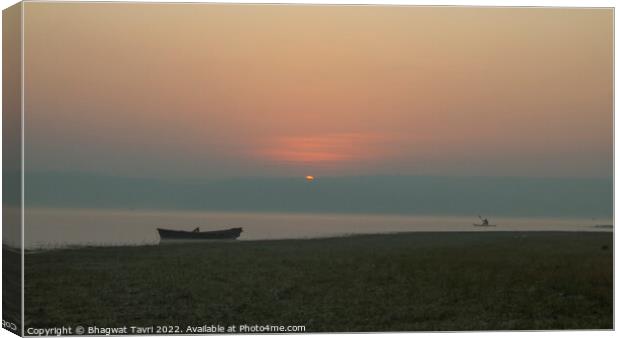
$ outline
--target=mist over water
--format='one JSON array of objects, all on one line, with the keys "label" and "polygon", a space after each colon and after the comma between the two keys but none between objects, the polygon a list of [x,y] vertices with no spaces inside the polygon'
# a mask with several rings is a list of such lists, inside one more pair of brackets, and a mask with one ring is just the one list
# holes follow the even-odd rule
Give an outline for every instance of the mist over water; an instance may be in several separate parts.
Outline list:
[{"label": "mist over water", "polygon": [[437,215],[472,215],[483,214],[514,217],[572,217],[576,218],[611,217],[613,208],[613,184],[611,178],[559,178],[396,176],[318,177],[310,183],[306,181],[305,176],[276,178],[270,177],[252,177],[197,181],[174,179],[133,178],[77,173],[26,173],[26,207],[110,209],[181,210],[196,211],[256,212],[372,214]]},{"label": "mist over water", "polygon": [[224,229],[232,227],[243,227],[244,231],[238,240],[257,240],[328,237],[355,234],[428,231],[610,231],[606,229],[595,228],[594,224],[611,224],[611,219],[537,218],[500,217],[489,219],[498,227],[490,228],[473,227],[472,223],[479,222],[476,216],[428,216],[394,215],[269,213],[241,212],[208,212],[84,209],[65,209],[33,208],[26,211],[26,248],[54,248],[75,245],[142,245],[157,244],[159,240],[156,227],[184,230],[190,230],[199,226],[202,231]]},{"label": "mist over water", "polygon": [[[127,245],[156,244],[159,240],[156,228],[191,230],[199,226],[202,231],[244,227],[240,240],[254,240],[340,236],[350,234],[422,231],[479,231],[532,230],[601,231],[594,224],[612,224],[612,179],[397,176],[318,177],[310,183],[304,177],[272,178],[242,178],[207,181],[192,181],[118,177],[70,173],[26,173],[25,246],[29,248],[75,245]],[[474,228],[471,223],[479,223],[478,214],[487,217],[496,228]]]}]

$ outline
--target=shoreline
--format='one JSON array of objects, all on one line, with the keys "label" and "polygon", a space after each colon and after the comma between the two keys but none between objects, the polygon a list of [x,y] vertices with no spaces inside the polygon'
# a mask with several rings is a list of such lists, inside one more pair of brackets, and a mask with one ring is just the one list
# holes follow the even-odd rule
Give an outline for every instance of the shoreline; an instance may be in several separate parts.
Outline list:
[{"label": "shoreline", "polygon": [[[250,243],[257,242],[261,243],[291,241],[303,241],[324,240],[344,238],[351,238],[369,236],[396,236],[414,234],[439,234],[462,233],[609,233],[613,234],[615,228],[602,227],[594,225],[591,229],[559,230],[550,230],[546,229],[536,230],[529,230],[499,229],[495,227],[489,229],[485,228],[479,228],[470,230],[458,231],[451,230],[439,231],[426,231],[428,230],[414,231],[384,232],[372,233],[356,233],[328,236],[289,238],[244,239],[230,240],[218,240],[199,242],[186,241],[178,243],[162,243],[161,241],[149,243],[128,243],[110,244],[106,243],[100,244],[85,244],[49,245],[52,247],[32,247],[24,249],[24,254],[37,254],[42,252],[62,250],[74,250],[100,248],[126,248],[162,246],[193,245],[212,245],[242,243]],[[19,252],[22,249],[13,247],[7,244],[3,244],[3,249]]]}]

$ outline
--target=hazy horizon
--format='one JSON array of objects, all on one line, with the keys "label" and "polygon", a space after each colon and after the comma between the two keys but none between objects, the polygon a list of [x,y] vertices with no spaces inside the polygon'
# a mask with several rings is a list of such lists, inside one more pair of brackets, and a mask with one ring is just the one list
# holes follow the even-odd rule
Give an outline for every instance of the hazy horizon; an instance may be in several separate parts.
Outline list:
[{"label": "hazy horizon", "polygon": [[613,214],[613,190],[612,179],[584,178],[463,177],[419,176],[360,176],[318,177],[311,183],[300,177],[257,177],[231,178],[208,181],[184,180],[165,180],[141,177],[119,177],[78,173],[26,173],[25,197],[27,207],[98,208],[127,209],[269,212],[296,212],[411,215],[473,215],[528,217],[597,217],[610,218]]}]

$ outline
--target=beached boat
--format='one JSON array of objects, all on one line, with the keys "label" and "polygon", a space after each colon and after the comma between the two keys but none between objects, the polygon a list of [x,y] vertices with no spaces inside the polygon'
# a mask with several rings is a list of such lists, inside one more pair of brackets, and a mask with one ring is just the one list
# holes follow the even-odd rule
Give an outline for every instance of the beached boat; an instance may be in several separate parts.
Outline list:
[{"label": "beached boat", "polygon": [[243,230],[242,228],[233,228],[225,230],[207,231],[200,232],[198,227],[193,231],[189,231],[173,230],[157,228],[161,241],[195,241],[228,240],[233,240],[238,238]]}]

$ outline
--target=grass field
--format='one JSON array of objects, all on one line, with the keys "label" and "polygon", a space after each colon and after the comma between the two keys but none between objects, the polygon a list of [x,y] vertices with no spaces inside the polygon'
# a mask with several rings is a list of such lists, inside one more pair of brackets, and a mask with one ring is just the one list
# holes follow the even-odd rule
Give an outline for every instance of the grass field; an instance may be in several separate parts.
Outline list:
[{"label": "grass field", "polygon": [[370,235],[325,239],[239,242],[184,245],[68,249],[28,254],[25,261],[26,327],[48,327],[66,325],[122,326],[240,324],[305,325],[308,332],[326,331],[565,329],[611,329],[613,304],[613,233],[525,232],[470,232],[466,233],[416,233],[385,235]]}]

